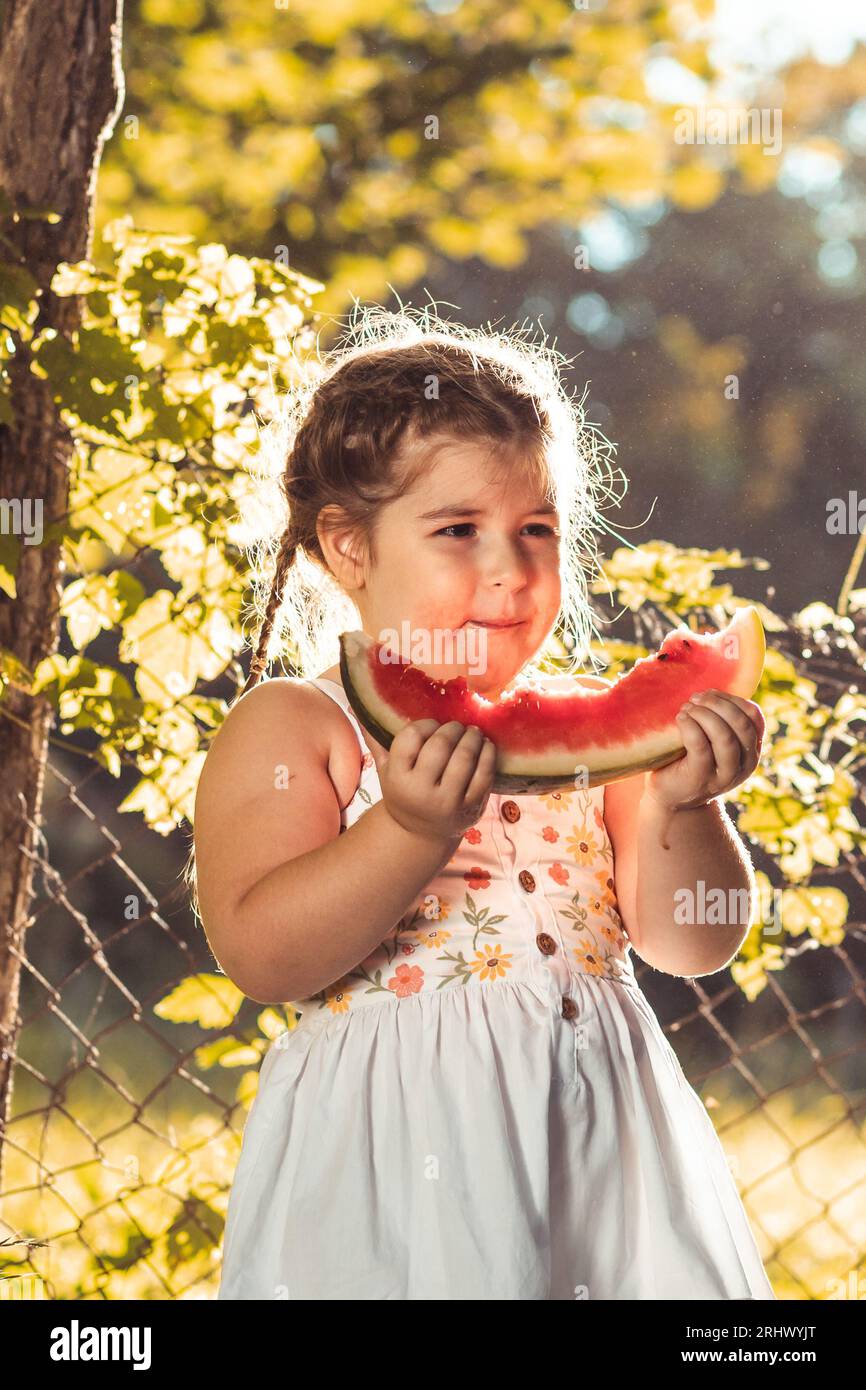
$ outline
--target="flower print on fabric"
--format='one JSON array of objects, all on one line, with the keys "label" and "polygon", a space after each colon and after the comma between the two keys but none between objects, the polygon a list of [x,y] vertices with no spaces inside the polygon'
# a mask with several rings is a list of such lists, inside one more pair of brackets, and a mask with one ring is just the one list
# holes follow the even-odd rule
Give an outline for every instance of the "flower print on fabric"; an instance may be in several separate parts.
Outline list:
[{"label": "flower print on fabric", "polygon": [[574,793],[563,791],[555,791],[541,794],[537,799],[549,813],[556,813],[567,812],[571,806]]},{"label": "flower print on fabric", "polygon": [[[564,958],[571,972],[602,980],[634,981],[629,940],[618,911],[613,872],[613,852],[602,815],[603,789],[595,788],[519,797],[520,816],[503,816],[503,797],[491,797],[479,822],[465,831],[452,857],[418,895],[413,905],[363,961],[317,995],[294,1004],[302,1011],[343,1016],[367,1005],[397,1003],[440,990],[491,988],[504,981],[536,980],[543,961],[537,937],[557,924]],[[343,810],[342,823],[352,824],[369,804],[360,792],[379,794],[375,764],[365,768],[355,799]]]},{"label": "flower print on fabric", "polygon": [[558,908],[558,914],[567,940],[573,940],[572,952],[578,968],[590,975],[622,978],[626,961],[625,952],[628,942],[618,910],[612,871],[613,851],[603,818],[589,791],[575,793],[570,806],[572,817],[562,850],[574,867],[575,878],[580,877],[580,885],[572,895],[569,905]]}]

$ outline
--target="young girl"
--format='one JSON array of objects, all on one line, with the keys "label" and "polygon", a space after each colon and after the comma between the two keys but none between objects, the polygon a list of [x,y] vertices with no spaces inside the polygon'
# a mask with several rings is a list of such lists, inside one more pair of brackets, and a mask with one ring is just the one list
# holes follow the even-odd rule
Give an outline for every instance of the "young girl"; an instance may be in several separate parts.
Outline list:
[{"label": "young girl", "polygon": [[[685,756],[663,769],[592,789],[510,797],[490,793],[497,750],[474,729],[422,720],[405,727],[387,752],[356,721],[339,678],[338,632],[477,633],[483,662],[425,668],[439,679],[459,675],[492,700],[537,659],[559,623],[576,638],[571,674],[543,677],[550,688],[604,682],[574,670],[593,630],[586,580],[601,487],[600,453],[561,386],[555,354],[490,332],[420,327],[406,313],[385,316],[378,338],[335,353],[320,381],[285,419],[282,529],[273,584],[247,687],[216,736],[201,776],[194,819],[198,899],[209,942],[225,973],[253,1000],[300,1010],[300,1021],[265,1054],[228,1206],[220,1299],[774,1299],[720,1141],[635,979],[629,952],[670,975],[699,976],[723,969],[739,949],[747,924],[675,926],[673,894],[683,886],[750,888],[750,862],[718,798],[752,774],[764,723],[755,703],[709,690],[680,715]],[[301,670],[325,669],[314,679],[276,678],[257,685],[283,613]]]}]

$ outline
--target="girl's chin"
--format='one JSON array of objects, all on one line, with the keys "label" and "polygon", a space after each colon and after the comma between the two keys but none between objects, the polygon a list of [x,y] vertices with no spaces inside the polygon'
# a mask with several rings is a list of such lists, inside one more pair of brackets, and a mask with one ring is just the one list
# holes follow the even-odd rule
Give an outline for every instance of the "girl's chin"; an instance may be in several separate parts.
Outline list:
[{"label": "girl's chin", "polygon": [[425,668],[428,677],[435,682],[443,683],[455,679],[464,679],[470,691],[491,700],[497,700],[500,693],[504,690],[515,680],[518,673],[509,665],[508,669],[497,670],[490,667],[482,674],[468,669],[442,668],[436,669],[432,667]]},{"label": "girl's chin", "polygon": [[497,669],[492,667],[483,674],[466,673],[466,679],[470,690],[479,695],[491,700],[495,700],[514,683],[526,662],[524,660],[516,670],[511,663],[507,668]]}]

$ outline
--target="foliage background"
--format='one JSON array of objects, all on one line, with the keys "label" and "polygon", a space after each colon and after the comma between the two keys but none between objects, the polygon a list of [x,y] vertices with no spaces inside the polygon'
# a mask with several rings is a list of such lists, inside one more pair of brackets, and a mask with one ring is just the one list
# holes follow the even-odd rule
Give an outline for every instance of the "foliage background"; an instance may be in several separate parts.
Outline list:
[{"label": "foliage background", "polygon": [[[36,284],[13,262],[4,263],[1,364],[27,343],[76,439],[71,513],[52,522],[66,561],[61,650],[32,673],[3,657],[2,683],[47,693],[57,711],[22,1003],[23,1020],[3,1212],[8,1277],[34,1271],[48,1297],[212,1297],[227,1193],[262,1052],[295,1017],[251,1004],[217,971],[200,928],[177,893],[199,768],[241,674],[248,587],[236,516],[271,395],[312,362],[354,297],[450,302],[459,321],[538,322],[574,360],[571,385],[590,383],[588,414],[616,443],[631,487],[604,569],[613,594],[596,587],[612,675],[655,646],[669,621],[723,622],[740,602],[759,602],[771,645],[759,699],[769,722],[764,764],[733,800],[765,888],[782,888],[775,919],[756,922],[732,971],[690,983],[641,971],[642,984],[721,1133],[780,1298],[849,1297],[866,1238],[863,1108],[864,911],[862,786],[866,604],[862,533],[828,529],[827,503],[861,483],[864,410],[862,334],[866,51],[853,35],[840,61],[796,51],[729,68],[710,28],[721,16],[712,4],[520,5],[388,2],[251,7],[240,0],[140,0],[126,10],[126,107],[102,158],[93,263],[58,269],[54,293],[86,297],[86,327],[72,340],[36,330]],[[738,100],[782,110],[785,136],[778,159],[751,145],[677,145],[672,132],[681,106]],[[0,586],[14,603],[19,543],[0,536]]]}]

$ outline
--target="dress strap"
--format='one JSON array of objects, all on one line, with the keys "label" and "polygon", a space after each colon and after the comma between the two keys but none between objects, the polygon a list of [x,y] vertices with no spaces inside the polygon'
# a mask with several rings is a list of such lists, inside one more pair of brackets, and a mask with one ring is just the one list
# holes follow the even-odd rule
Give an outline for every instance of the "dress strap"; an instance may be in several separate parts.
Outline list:
[{"label": "dress strap", "polygon": [[325,677],[306,678],[307,682],[319,688],[339,705],[354,729],[361,754],[361,768],[359,780],[350,802],[340,810],[343,830],[375,802],[381,795],[376,763],[366,743],[362,729],[341,684]]},{"label": "dress strap", "polygon": [[359,722],[341,684],[329,678],[321,677],[317,678],[306,678],[306,682],[319,688],[339,705],[350,721],[355,730],[363,754],[368,751]]}]

